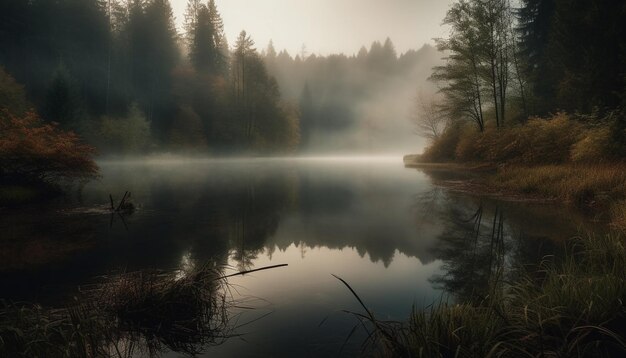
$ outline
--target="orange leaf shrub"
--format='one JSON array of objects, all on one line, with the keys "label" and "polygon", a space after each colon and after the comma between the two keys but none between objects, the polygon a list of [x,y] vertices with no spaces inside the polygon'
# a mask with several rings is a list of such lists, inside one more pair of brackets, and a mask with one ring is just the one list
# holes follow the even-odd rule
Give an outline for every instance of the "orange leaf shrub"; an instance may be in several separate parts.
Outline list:
[{"label": "orange leaf shrub", "polygon": [[95,153],[95,148],[83,143],[77,135],[72,132],[63,131],[55,124],[44,123],[34,112],[28,112],[22,116],[16,116],[5,109],[0,118],[0,179],[23,182],[55,184],[61,181],[84,180],[92,179],[98,177],[98,168],[92,157]]}]

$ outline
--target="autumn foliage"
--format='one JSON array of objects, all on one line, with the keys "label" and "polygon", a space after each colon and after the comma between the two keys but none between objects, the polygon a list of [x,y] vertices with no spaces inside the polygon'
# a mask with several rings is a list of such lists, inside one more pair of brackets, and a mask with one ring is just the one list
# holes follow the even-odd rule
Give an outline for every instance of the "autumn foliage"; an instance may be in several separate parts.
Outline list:
[{"label": "autumn foliage", "polygon": [[92,157],[95,153],[95,148],[83,143],[76,134],[62,130],[55,124],[44,123],[35,112],[28,112],[22,116],[12,114],[7,109],[0,113],[0,179],[4,180],[24,182],[53,184],[61,182],[78,181],[92,179],[98,176],[98,168]]}]

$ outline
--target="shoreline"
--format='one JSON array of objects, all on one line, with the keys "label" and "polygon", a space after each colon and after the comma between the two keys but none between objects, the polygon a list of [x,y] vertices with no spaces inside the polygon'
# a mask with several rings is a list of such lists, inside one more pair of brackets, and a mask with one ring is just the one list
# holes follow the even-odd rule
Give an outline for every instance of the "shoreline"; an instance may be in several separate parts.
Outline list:
[{"label": "shoreline", "polygon": [[626,231],[626,165],[621,163],[587,164],[560,164],[531,166],[511,165],[497,165],[486,163],[463,164],[459,163],[431,163],[419,161],[420,155],[405,155],[404,166],[430,173],[434,184],[456,192],[492,197],[506,201],[535,203],[540,204],[563,204],[596,215],[606,216],[607,225]]}]

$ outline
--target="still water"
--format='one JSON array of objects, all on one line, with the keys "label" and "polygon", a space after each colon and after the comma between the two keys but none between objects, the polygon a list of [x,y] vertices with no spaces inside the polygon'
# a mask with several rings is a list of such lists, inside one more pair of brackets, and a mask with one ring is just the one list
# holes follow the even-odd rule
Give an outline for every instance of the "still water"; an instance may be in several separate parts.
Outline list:
[{"label": "still water", "polygon": [[[502,267],[516,267],[521,263],[533,262],[557,249],[563,240],[590,226],[580,215],[555,206],[497,200],[448,190],[436,183],[450,179],[450,173],[404,168],[401,157],[335,157],[211,160],[170,158],[100,162],[102,177],[60,202],[20,211],[4,211],[0,223],[0,266],[1,298],[52,303],[68,296],[76,286],[114,270],[168,269],[211,262],[224,267],[225,274],[279,264],[289,266],[229,278],[228,295],[234,304],[229,308],[231,335],[222,345],[205,348],[206,356],[307,356],[352,355],[359,350],[366,333],[359,328],[341,350],[357,320],[345,311],[362,312],[356,300],[333,274],[346,279],[380,320],[405,320],[413,307],[423,307],[439,300],[463,297],[485,282],[497,260]],[[110,193],[117,201],[128,190],[137,209],[132,215],[112,215],[107,212]],[[164,352],[165,356],[177,357],[176,353]]]}]

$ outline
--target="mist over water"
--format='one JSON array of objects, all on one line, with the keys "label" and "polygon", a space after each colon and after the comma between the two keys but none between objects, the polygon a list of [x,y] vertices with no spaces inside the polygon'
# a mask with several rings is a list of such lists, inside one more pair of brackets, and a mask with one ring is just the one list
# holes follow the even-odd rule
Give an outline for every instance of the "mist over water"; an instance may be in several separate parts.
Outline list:
[{"label": "mist over water", "polygon": [[[20,243],[4,250],[1,278],[4,297],[53,301],[72,292],[72,287],[112,271],[186,267],[210,262],[226,267],[225,274],[284,263],[286,267],[229,279],[233,301],[248,309],[232,308],[233,327],[246,341],[234,338],[207,350],[207,356],[253,356],[336,355],[356,321],[340,310],[359,311],[359,305],[332,273],[349,281],[380,319],[403,320],[414,306],[423,307],[439,299],[443,289],[461,297],[465,286],[478,284],[465,276],[480,277],[481,265],[474,274],[467,271],[467,237],[475,238],[474,223],[468,224],[478,209],[484,214],[479,237],[488,241],[493,216],[505,212],[504,231],[509,263],[530,260],[551,251],[553,239],[568,237],[585,221],[567,212],[546,207],[509,203],[452,192],[434,185],[432,181],[446,179],[446,173],[425,173],[403,167],[400,156],[316,156],[257,158],[205,158],[168,155],[99,161],[103,178],[86,185],[78,196],[40,210],[36,217],[27,211],[7,213],[0,220],[0,230],[8,234],[7,242]],[[118,201],[125,190],[131,192],[137,211],[122,218],[96,208],[107,208],[109,193]],[[49,253],[33,256],[28,264],[12,258],[36,247],[49,247]],[[358,331],[345,349],[357,353],[366,332]]]},{"label": "mist over water", "polygon": [[626,55],[626,6],[612,1],[499,0],[0,0],[0,356],[239,357],[440,356],[611,354],[625,347],[619,338],[624,321],[623,246],[619,232],[626,224]]}]

